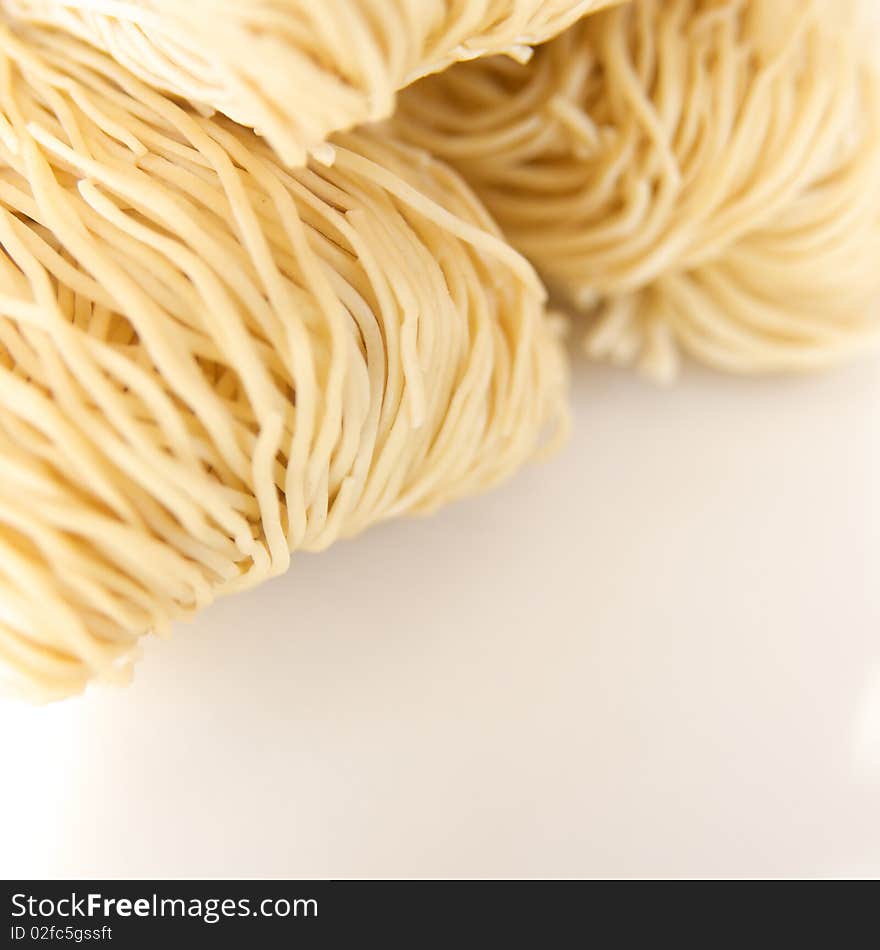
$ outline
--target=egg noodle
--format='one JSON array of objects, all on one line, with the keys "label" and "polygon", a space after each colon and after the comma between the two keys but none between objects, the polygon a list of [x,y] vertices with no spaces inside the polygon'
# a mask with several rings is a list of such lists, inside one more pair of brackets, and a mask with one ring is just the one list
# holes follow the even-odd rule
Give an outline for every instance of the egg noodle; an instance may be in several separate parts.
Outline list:
[{"label": "egg noodle", "polygon": [[78,691],[90,678],[125,679],[138,638],[229,594],[286,570],[292,550],[317,550],[397,513],[431,511],[448,500],[492,486],[530,458],[564,426],[566,369],[556,327],[544,314],[544,290],[526,261],[501,240],[491,220],[457,175],[425,155],[375,133],[347,133],[333,139],[334,163],[289,171],[254,133],[223,118],[203,117],[149,87],[100,52],[68,35],[34,28],[15,35],[3,27],[0,32],[0,417],[0,659],[18,680],[50,696]]},{"label": "egg noodle", "polygon": [[58,27],[103,48],[134,73],[155,86],[189,99],[203,109],[215,109],[264,134],[287,164],[301,165],[309,148],[320,150],[330,133],[391,115],[397,91],[417,78],[442,69],[454,61],[503,52],[525,60],[534,44],[544,41],[589,12],[620,0],[0,0],[0,8],[16,17]]},{"label": "egg noodle", "polygon": [[675,376],[682,351],[720,369],[743,372],[806,370],[830,365],[877,343],[880,312],[880,84],[876,70],[878,44],[865,44],[866,5],[844,0],[641,0],[587,18],[539,50],[527,66],[500,57],[459,65],[403,93],[393,133],[452,163],[476,190],[514,245],[528,256],[558,294],[591,317],[586,346],[592,356],[639,366],[661,380]]}]

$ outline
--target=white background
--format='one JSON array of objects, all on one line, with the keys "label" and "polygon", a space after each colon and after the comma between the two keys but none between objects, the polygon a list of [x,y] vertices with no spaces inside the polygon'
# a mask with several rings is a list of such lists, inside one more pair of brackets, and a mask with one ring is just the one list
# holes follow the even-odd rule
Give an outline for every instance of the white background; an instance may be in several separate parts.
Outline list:
[{"label": "white background", "polygon": [[320,555],[298,557],[289,575],[252,594],[221,602],[165,643],[150,642],[132,689],[91,691],[85,698],[46,708],[0,705],[3,758],[0,798],[0,876],[292,876],[303,877],[880,875],[880,365],[864,364],[824,378],[742,381],[692,370],[669,392],[611,371],[579,366],[575,383],[576,430],[568,450],[547,465],[533,467],[496,493],[454,506],[433,519],[392,523]]}]

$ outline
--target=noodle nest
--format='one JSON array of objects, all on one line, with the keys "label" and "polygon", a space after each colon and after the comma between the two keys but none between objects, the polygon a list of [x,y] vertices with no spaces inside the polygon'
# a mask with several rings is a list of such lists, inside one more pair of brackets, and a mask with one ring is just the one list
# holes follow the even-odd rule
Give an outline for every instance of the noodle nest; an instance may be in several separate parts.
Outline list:
[{"label": "noodle nest", "polygon": [[880,320],[880,84],[876,70],[876,34],[862,28],[878,11],[854,0],[642,0],[586,19],[538,51],[527,67],[499,57],[460,65],[403,93],[393,132],[453,164],[476,190],[513,244],[532,260],[557,294],[592,317],[585,345],[591,356],[638,367],[660,380],[675,377],[682,352],[720,369],[738,372],[800,371],[826,367],[876,344]]},{"label": "noodle nest", "polygon": [[527,262],[501,240],[487,213],[454,173],[422,153],[370,132],[343,134],[333,140],[334,162],[288,171],[257,135],[229,121],[197,114],[142,83],[105,55],[64,34],[31,30],[20,36],[0,28],[0,392],[0,660],[20,683],[49,697],[77,692],[90,678],[125,679],[141,636],[202,608],[217,596],[250,586],[286,570],[293,550],[317,550],[395,514],[422,512],[498,482],[535,454],[564,426],[566,369],[555,323],[545,317],[543,289]]},{"label": "noodle nest", "polygon": [[304,163],[307,150],[321,149],[329,135],[365,122],[386,118],[393,112],[396,92],[423,75],[443,69],[451,63],[493,53],[506,53],[524,60],[531,54],[531,46],[557,34],[581,16],[617,0],[0,0],[0,6],[13,16],[63,29],[105,50],[147,83],[190,100],[202,109],[217,110],[263,134],[290,166]]}]

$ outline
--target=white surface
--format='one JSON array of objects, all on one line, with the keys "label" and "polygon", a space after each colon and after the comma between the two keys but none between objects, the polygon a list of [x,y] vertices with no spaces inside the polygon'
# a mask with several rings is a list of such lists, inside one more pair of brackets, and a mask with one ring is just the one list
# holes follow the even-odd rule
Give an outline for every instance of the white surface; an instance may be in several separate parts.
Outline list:
[{"label": "white surface", "polygon": [[0,876],[399,876],[880,875],[880,366],[868,364],[817,380],[741,381],[691,371],[680,387],[665,393],[620,374],[580,366],[576,382],[576,429],[569,450],[550,464],[531,468],[500,492],[450,508],[432,520],[391,523],[321,555],[296,558],[291,573],[259,592],[220,603],[168,643],[151,643],[130,691],[96,691],[79,700],[43,709],[0,706],[5,762],[0,794]]}]

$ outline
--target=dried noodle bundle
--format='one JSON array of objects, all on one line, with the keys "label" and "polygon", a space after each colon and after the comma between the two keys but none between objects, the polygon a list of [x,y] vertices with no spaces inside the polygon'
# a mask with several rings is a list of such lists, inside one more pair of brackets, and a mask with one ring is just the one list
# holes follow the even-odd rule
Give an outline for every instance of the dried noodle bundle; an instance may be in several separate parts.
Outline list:
[{"label": "dried noodle bundle", "polygon": [[11,15],[65,29],[110,52],[117,60],[147,82],[220,112],[263,133],[289,165],[303,164],[306,150],[321,147],[330,133],[391,115],[396,92],[414,80],[458,60],[504,51],[525,59],[532,44],[548,39],[586,13],[620,0],[0,0]]},{"label": "dried noodle bundle", "polygon": [[431,150],[463,172],[516,247],[528,255],[555,289],[594,317],[586,344],[592,356],[638,366],[660,379],[675,375],[682,351],[718,368],[742,372],[805,370],[831,365],[876,342],[880,325],[880,84],[876,70],[876,34],[866,27],[879,11],[856,0],[642,0],[586,19],[540,50],[528,67],[500,58],[460,65],[404,93],[394,133]]},{"label": "dried noodle bundle", "polygon": [[565,364],[553,325],[543,314],[543,291],[526,262],[500,240],[490,219],[455,174],[418,152],[363,132],[334,139],[335,163],[288,172],[259,137],[227,120],[202,117],[148,87],[98,51],[64,34],[33,29],[20,36],[0,28],[0,370],[0,662],[21,682],[50,696],[76,692],[91,678],[125,677],[139,637],[206,605],[216,597],[285,571],[293,549],[317,550],[400,512],[422,512],[495,483],[531,457],[564,417]]}]

